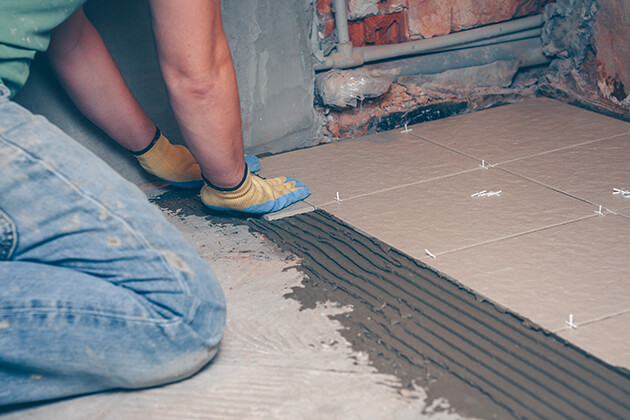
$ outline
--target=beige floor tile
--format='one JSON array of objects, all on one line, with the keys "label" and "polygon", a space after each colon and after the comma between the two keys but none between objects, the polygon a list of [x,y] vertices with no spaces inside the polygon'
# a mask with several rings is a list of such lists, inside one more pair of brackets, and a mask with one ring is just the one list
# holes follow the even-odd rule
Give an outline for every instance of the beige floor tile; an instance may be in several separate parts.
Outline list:
[{"label": "beige floor tile", "polygon": [[[625,206],[627,207],[622,207],[622,208],[618,210],[618,213],[628,218],[630,218],[630,206]],[[628,200],[630,200],[629,198]]]},{"label": "beige floor tile", "polygon": [[[561,223],[593,214],[594,207],[498,169],[479,170],[360,198],[327,205],[322,208],[330,212],[359,229],[384,241],[416,258],[426,258],[425,248],[434,255]],[[482,191],[502,191],[499,196],[481,197],[470,197],[474,193]]]},{"label": "beige floor tile", "polygon": [[315,210],[314,206],[310,204],[305,200],[293,204],[279,211],[272,213],[265,214],[263,217],[267,220],[276,220],[304,213],[307,213]]},{"label": "beige floor tile", "polygon": [[[574,314],[574,323],[579,324],[600,319],[606,316],[630,310],[630,266],[628,260],[630,245],[630,221],[614,214],[601,217],[595,216],[591,218],[501,241],[440,256],[428,262],[431,266],[451,276],[481,294],[552,331],[557,331],[565,327],[570,314]],[[626,342],[630,342],[630,327],[620,331],[626,338]]]},{"label": "beige floor tile", "polygon": [[347,140],[283,154],[262,158],[262,176],[274,176],[285,175],[292,176],[304,182],[313,193],[306,201],[316,206],[334,202],[337,194],[344,200],[425,180],[432,179],[475,168],[479,165],[475,161],[407,134],[402,134],[398,130],[365,137],[357,140]]},{"label": "beige floor tile", "polygon": [[430,140],[454,149],[473,157],[494,164],[585,142],[630,132],[630,123],[625,122],[591,112],[550,99],[538,98],[515,104],[507,105],[467,114],[415,125],[411,134],[425,137]]},{"label": "beige floor tile", "polygon": [[630,134],[557,151],[500,165],[501,167],[590,202],[614,210],[630,206],[630,198],[623,198],[620,194],[613,195],[613,188],[630,190]]},{"label": "beige floor tile", "polygon": [[562,337],[573,344],[592,354],[614,366],[630,368],[630,321],[630,311],[619,315],[584,325],[579,325],[579,322],[573,321],[578,324],[578,329],[566,329],[557,333]]}]

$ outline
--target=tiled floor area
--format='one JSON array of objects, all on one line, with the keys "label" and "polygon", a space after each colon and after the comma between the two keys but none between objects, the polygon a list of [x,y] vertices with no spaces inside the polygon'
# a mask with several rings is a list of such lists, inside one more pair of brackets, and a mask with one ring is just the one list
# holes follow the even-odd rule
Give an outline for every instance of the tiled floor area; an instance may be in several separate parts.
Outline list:
[{"label": "tiled floor area", "polygon": [[[262,175],[291,175],[305,182],[313,192],[306,202],[289,211],[305,211],[311,208],[323,208],[361,231],[378,238],[445,273],[497,303],[516,312],[613,365],[630,369],[630,268],[630,199],[613,193],[614,188],[630,190],[630,124],[549,99],[541,98],[412,126],[407,133],[398,130],[264,158]],[[485,190],[499,195],[474,195]],[[566,325],[571,315],[576,328]]]}]

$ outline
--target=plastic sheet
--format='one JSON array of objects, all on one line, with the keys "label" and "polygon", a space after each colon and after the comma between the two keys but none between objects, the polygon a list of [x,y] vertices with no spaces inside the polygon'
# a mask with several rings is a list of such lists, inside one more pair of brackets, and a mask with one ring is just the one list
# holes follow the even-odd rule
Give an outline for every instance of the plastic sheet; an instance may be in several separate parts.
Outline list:
[{"label": "plastic sheet", "polygon": [[322,74],[316,78],[316,94],[322,105],[340,108],[353,107],[357,107],[358,101],[368,98],[374,98],[383,95],[390,87],[394,79],[395,71],[371,71],[359,69],[357,70],[332,70]]}]

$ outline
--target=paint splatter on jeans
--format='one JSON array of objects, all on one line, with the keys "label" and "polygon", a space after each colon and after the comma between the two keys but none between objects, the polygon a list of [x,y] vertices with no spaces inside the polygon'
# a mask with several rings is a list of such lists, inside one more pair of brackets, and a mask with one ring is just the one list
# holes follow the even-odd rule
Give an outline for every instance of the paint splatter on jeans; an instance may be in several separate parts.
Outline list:
[{"label": "paint splatter on jeans", "polygon": [[221,288],[211,270],[195,251],[146,199],[142,192],[44,118],[33,114],[7,99],[7,90],[0,84],[0,384],[0,405],[38,401],[94,392],[114,388],[137,388],[174,381],[193,374],[213,357],[223,334],[225,321],[225,302]]}]

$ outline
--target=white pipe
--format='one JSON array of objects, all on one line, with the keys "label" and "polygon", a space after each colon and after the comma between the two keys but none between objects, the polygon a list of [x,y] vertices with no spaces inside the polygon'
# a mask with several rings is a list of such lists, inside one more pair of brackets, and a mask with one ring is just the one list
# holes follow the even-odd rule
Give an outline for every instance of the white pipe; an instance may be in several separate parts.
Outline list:
[{"label": "white pipe", "polygon": [[420,74],[436,74],[447,70],[471,66],[481,66],[498,60],[507,61],[518,61],[521,68],[546,64],[550,61],[542,52],[542,44],[540,36],[521,40],[513,40],[508,42],[496,43],[490,45],[451,49],[408,57],[403,57],[364,65],[365,71],[378,70],[397,70],[398,74],[395,77],[394,81],[401,76]]},{"label": "white pipe", "polygon": [[[527,36],[531,36],[529,30],[541,27],[543,23],[542,14],[501,23],[432,38],[396,44],[351,48],[349,56],[347,50],[344,50],[345,54],[338,53],[332,54],[322,62],[315,64],[315,71],[325,70],[333,68],[347,68],[359,66],[365,63],[405,56],[418,55],[423,53],[434,52],[461,46],[480,41],[488,41],[492,38],[525,31]],[[339,13],[345,15],[345,0],[335,0],[335,14],[341,2],[344,6],[344,12]],[[347,35],[347,20],[344,31]],[[337,36],[341,39],[339,31]]]},{"label": "white pipe", "polygon": [[539,38],[542,33],[542,28],[535,28],[528,30],[524,31],[505,35],[487,39],[468,43],[459,45],[455,47],[443,49],[440,49],[440,52],[445,51],[449,51],[454,49],[475,47],[508,42],[513,41],[521,40],[531,38]]},{"label": "white pipe", "polygon": [[352,44],[350,40],[347,15],[347,7],[346,0],[333,0],[335,18],[335,22],[338,40],[337,53],[344,57],[351,57],[353,48]]}]

